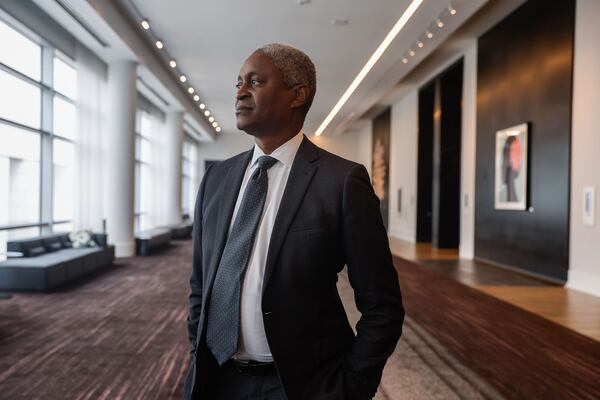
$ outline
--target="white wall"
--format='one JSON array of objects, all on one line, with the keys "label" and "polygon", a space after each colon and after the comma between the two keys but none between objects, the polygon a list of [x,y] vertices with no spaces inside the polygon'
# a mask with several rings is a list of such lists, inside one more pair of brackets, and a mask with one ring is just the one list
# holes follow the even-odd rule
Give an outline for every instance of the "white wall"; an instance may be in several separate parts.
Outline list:
[{"label": "white wall", "polygon": [[225,160],[252,148],[254,144],[254,140],[253,137],[243,132],[236,133],[223,133],[217,136],[217,139],[213,142],[200,142],[198,146],[198,166],[199,170],[198,174],[201,180],[204,174],[204,170],[205,160]]},{"label": "white wall", "polygon": [[325,150],[344,158],[364,165],[371,174],[371,158],[372,136],[372,125],[370,121],[365,121],[361,128],[354,131],[350,131],[343,134],[327,136],[327,134],[320,136],[310,136],[309,139],[318,146]]},{"label": "white wall", "polygon": [[598,155],[600,148],[600,114],[597,109],[600,102],[600,46],[597,39],[600,35],[600,25],[597,21],[600,17],[600,2],[596,0],[578,0],[576,10],[574,62],[571,164],[571,203],[570,226],[570,263],[567,287],[580,290],[600,297],[600,219],[596,214],[595,227],[584,227],[582,217],[583,207],[582,200],[584,187],[596,187],[595,211],[597,215],[600,210],[600,161]]},{"label": "white wall", "polygon": [[[412,242],[416,242],[416,206],[417,184],[418,136],[418,90],[415,86],[408,94],[393,105],[391,113],[390,154],[390,181],[389,234],[397,238]],[[402,210],[398,213],[398,189],[402,189]]]},{"label": "white wall", "polygon": [[[343,134],[332,136],[325,135],[318,137],[313,135],[308,137],[312,142],[326,150],[347,159],[363,164],[370,173],[371,165],[371,123],[367,122],[361,129]],[[254,144],[253,137],[242,132],[238,134],[234,133],[223,134],[214,142],[200,142],[198,146],[198,155],[199,175],[203,177],[205,160],[224,160],[252,148]]]},{"label": "white wall", "polygon": [[477,94],[477,41],[473,39],[473,43],[469,46],[464,55],[463,92],[462,123],[461,150],[461,202],[460,233],[459,256],[463,258],[472,259],[474,255],[475,221],[474,222],[475,186],[476,128],[477,116],[476,112]]}]

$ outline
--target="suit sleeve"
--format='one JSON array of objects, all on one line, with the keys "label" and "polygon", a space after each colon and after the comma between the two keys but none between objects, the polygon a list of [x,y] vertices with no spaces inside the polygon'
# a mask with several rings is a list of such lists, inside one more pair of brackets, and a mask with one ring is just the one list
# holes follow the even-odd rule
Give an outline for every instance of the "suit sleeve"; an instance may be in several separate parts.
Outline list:
[{"label": "suit sleeve", "polygon": [[357,335],[351,351],[344,356],[342,363],[345,390],[348,399],[371,399],[376,393],[386,361],[393,352],[401,334],[404,315],[398,278],[393,263],[388,241],[379,206],[379,201],[374,192],[365,166],[357,165],[348,174],[344,183],[343,206],[343,245],[350,283],[354,290],[355,303],[362,316],[356,325]]},{"label": "suit sleeve", "polygon": [[196,198],[194,217],[193,234],[193,244],[192,271],[189,282],[191,290],[189,296],[189,313],[187,319],[187,326],[190,345],[190,352],[194,354],[196,347],[197,335],[197,331],[202,304],[202,239],[203,201],[206,182],[210,166],[205,173]]}]

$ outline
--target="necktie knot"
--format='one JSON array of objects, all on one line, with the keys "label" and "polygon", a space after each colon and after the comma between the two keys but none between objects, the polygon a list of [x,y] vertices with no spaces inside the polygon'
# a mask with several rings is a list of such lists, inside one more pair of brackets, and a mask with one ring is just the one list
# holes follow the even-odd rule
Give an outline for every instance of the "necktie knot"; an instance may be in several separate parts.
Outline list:
[{"label": "necktie knot", "polygon": [[265,170],[267,170],[273,166],[278,160],[272,157],[268,156],[262,156],[257,159],[258,167],[259,168]]}]

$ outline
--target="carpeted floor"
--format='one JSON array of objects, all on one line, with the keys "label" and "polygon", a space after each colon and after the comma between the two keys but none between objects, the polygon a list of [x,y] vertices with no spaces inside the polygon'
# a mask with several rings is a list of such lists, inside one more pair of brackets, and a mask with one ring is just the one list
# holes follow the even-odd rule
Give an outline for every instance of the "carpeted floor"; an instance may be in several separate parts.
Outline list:
[{"label": "carpeted floor", "polygon": [[[35,399],[59,400],[158,399],[178,399],[188,360],[185,328],[187,287],[191,256],[190,241],[177,243],[153,257],[122,260],[102,273],[50,294],[17,294],[13,298],[0,300],[0,400]],[[412,321],[407,320],[403,337],[385,369],[377,399],[465,399],[500,398],[492,389],[454,359],[429,335]],[[353,308],[352,291],[342,273],[339,288],[352,321],[357,319],[359,313]]]}]

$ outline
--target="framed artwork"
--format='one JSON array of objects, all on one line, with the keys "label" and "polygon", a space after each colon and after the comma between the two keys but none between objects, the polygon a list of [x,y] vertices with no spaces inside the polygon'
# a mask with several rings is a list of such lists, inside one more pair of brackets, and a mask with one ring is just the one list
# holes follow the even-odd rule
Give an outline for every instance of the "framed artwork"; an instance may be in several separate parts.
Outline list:
[{"label": "framed artwork", "polygon": [[528,136],[529,126],[527,122],[519,125],[498,131],[496,135],[495,168],[495,209],[514,210],[527,210],[528,156]]}]

